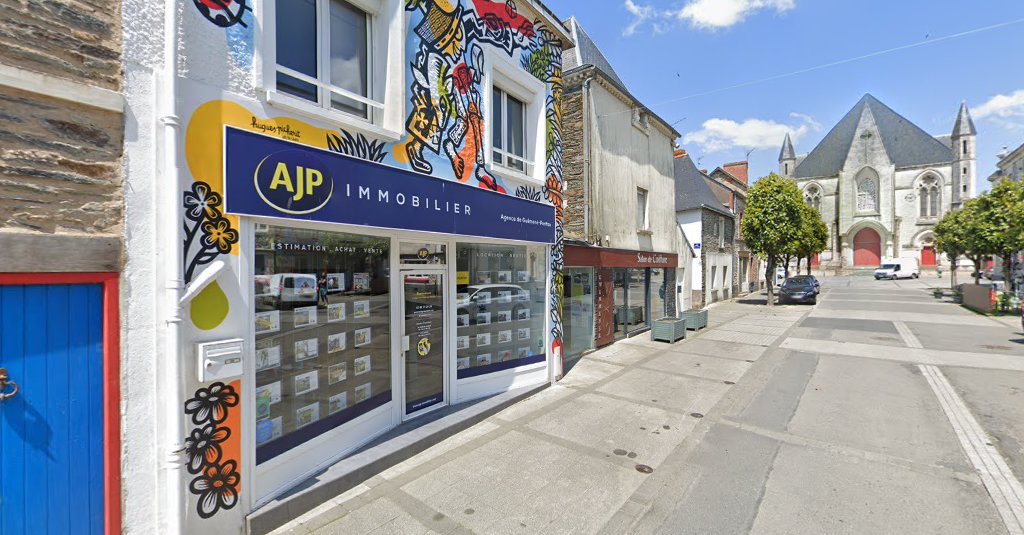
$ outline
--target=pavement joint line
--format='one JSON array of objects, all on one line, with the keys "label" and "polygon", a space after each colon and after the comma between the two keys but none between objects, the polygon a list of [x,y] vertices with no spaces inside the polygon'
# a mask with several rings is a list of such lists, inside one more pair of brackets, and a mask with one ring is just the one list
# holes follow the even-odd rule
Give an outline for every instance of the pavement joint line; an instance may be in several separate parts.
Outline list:
[{"label": "pavement joint line", "polygon": [[630,458],[623,456],[615,455],[611,450],[605,451],[595,447],[586,445],[553,435],[537,429],[526,426],[524,426],[519,431],[520,433],[540,439],[571,450],[577,453],[582,453],[593,459],[598,460],[615,467],[624,469],[628,471],[635,471],[635,466],[643,461],[640,457]]},{"label": "pavement joint line", "polygon": [[903,321],[895,320],[891,323],[893,323],[898,332],[908,347],[912,348],[923,349],[923,346],[916,336]]},{"label": "pavement joint line", "polygon": [[[590,393],[603,396],[620,401],[622,401],[657,409],[684,416],[688,415],[695,410],[693,409],[679,409],[644,400],[635,399],[626,397],[611,393],[598,391],[594,391]],[[648,371],[660,371],[658,370],[645,370]],[[726,385],[730,387],[735,385]],[[721,383],[721,381],[717,381],[716,382]]]},{"label": "pavement joint line", "polygon": [[923,463],[912,460],[849,446],[835,444],[820,440],[801,436],[788,432],[782,432],[747,423],[730,417],[722,417],[719,421],[723,424],[745,431],[763,436],[790,445],[817,449],[842,455],[904,468],[916,472],[938,477],[951,477],[960,481],[981,485],[981,481],[976,473],[967,473],[943,466]]},{"label": "pavement joint line", "polygon": [[940,403],[965,453],[978,472],[1006,528],[1011,535],[1024,535],[1024,488],[1014,476],[1005,461],[992,444],[991,440],[975,419],[947,379],[937,367],[928,365],[918,365]]},{"label": "pavement joint line", "polygon": [[[723,383],[723,379],[712,378],[684,373],[665,370],[663,369],[650,367],[646,365],[641,365],[640,368],[649,371],[661,373],[677,377],[699,380],[719,384]],[[693,354],[696,357],[704,357],[706,356]],[[708,358],[716,358],[714,357],[705,357]],[[739,363],[743,361],[735,361]],[[728,381],[732,379],[724,379]]]},{"label": "pavement joint line", "polygon": [[782,342],[783,348],[799,351],[808,351],[807,347],[814,347],[814,351],[826,356],[864,358],[889,361],[972,368],[1017,371],[1024,371],[1024,359],[1019,355],[1000,353],[984,353],[925,349],[921,348],[902,348],[894,346],[791,337]]},{"label": "pavement joint line", "polygon": [[[814,309],[807,309],[800,317],[794,326],[778,337],[747,370],[741,378],[725,392],[677,447],[669,455],[658,468],[655,476],[645,482],[630,496],[630,500],[639,505],[646,511],[651,511],[665,484],[663,478],[672,470],[664,470],[677,465],[681,467],[689,463],[692,455],[712,427],[721,421],[727,411],[747,406],[766,385],[773,373],[762,373],[753,375],[760,378],[750,381],[743,380],[756,370],[769,367],[773,370],[778,368],[782,361],[775,358],[789,332]],[[645,516],[639,515],[629,518],[623,518],[627,513],[619,512],[612,516],[606,525],[627,525],[627,528],[615,532],[634,532],[637,525]],[[603,528],[599,533],[610,533]],[[763,313],[759,311],[747,315]]]}]

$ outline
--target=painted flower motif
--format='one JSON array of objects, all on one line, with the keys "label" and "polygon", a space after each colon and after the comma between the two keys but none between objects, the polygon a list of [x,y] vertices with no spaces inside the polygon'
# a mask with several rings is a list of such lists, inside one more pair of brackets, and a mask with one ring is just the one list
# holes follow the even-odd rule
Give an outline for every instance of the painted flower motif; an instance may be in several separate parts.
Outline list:
[{"label": "painted flower motif", "polygon": [[193,221],[199,221],[205,218],[213,220],[220,218],[220,213],[218,208],[222,202],[221,196],[217,193],[212,191],[209,185],[203,182],[196,182],[192,184],[191,191],[184,192],[184,206],[186,210],[186,217]]},{"label": "painted flower motif", "polygon": [[238,393],[230,386],[217,381],[208,388],[199,388],[192,399],[186,401],[184,408],[185,412],[191,415],[194,424],[199,425],[206,423],[220,424],[227,419],[229,408],[237,406],[239,402]]},{"label": "painted flower motif", "polygon": [[207,248],[216,248],[220,253],[225,254],[230,252],[233,244],[237,243],[239,239],[239,235],[237,231],[231,228],[230,223],[226,218],[221,217],[206,223],[202,225],[203,234],[202,241],[202,245]]},{"label": "painted flower motif", "polygon": [[190,473],[197,474],[205,467],[216,465],[221,460],[222,452],[220,444],[230,436],[230,429],[223,427],[218,427],[214,424],[209,424],[204,427],[193,429],[190,436],[186,438],[184,442],[187,461],[187,468]]},{"label": "painted flower motif", "polygon": [[453,79],[456,89],[461,93],[465,94],[470,90],[473,80],[473,75],[472,71],[464,62],[455,67],[453,74]]},{"label": "painted flower motif", "polygon": [[222,509],[231,509],[238,503],[238,492],[237,488],[241,478],[237,470],[237,465],[235,461],[230,460],[220,465],[210,466],[190,483],[190,491],[199,497],[197,508],[200,517],[206,519],[213,516]]}]

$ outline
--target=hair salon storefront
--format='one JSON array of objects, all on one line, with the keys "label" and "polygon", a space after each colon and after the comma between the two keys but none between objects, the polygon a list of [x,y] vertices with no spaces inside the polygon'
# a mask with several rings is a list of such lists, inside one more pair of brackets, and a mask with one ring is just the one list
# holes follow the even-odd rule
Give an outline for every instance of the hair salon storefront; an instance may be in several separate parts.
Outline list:
[{"label": "hair salon storefront", "polygon": [[653,320],[676,315],[674,295],[675,275],[678,260],[676,254],[625,250],[566,244],[565,249],[564,293],[565,370],[569,369],[586,351],[647,330]]},{"label": "hair salon storefront", "polygon": [[[451,404],[552,379],[547,351],[549,251],[555,236],[554,207],[230,127],[225,128],[225,214],[239,216],[241,293],[249,295],[251,332],[241,342],[252,347],[253,360],[243,359],[240,391],[250,393],[252,412],[244,412],[243,429],[252,429],[255,506],[374,437],[407,420]],[[208,374],[203,382],[219,378]]]}]

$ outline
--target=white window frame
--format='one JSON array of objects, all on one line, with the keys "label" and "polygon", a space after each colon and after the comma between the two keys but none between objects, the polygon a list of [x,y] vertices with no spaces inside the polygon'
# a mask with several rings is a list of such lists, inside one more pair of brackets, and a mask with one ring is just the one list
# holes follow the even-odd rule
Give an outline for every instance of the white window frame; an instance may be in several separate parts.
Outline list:
[{"label": "white window frame", "polygon": [[[642,215],[642,226],[637,230],[646,231],[650,229],[649,209],[650,201],[650,193],[646,188],[637,187],[638,206],[637,207],[638,212]],[[642,192],[643,196],[643,204],[639,206],[639,197]]]},{"label": "white window frame", "polygon": [[[546,131],[545,120],[546,85],[525,70],[502,50],[497,49],[489,45],[485,45],[485,65],[487,65],[481,90],[483,91],[483,111],[485,135],[485,160],[488,171],[501,176],[536,185],[543,185],[546,159],[545,136]],[[491,122],[493,102],[493,90],[495,86],[505,93],[510,95],[523,102],[525,109],[524,138],[526,173],[494,162],[493,126]],[[501,151],[507,159],[508,153]],[[513,154],[513,158],[520,158]]]},{"label": "white window frame", "polygon": [[[401,138],[404,124],[405,70],[405,27],[404,2],[400,0],[344,0],[368,14],[367,49],[367,96],[362,96],[279,65],[276,60],[276,0],[257,0],[257,19],[264,21],[256,29],[255,73],[260,97],[268,105],[348,130],[353,130],[387,141],[396,141]],[[322,53],[330,48],[330,36],[324,19],[329,18],[329,0],[317,0],[317,26],[326,30],[320,32],[318,43],[318,64],[320,74],[327,73],[330,60],[329,54]],[[320,102],[313,102],[277,90],[277,73],[288,75],[317,87]],[[331,92],[367,105],[367,118],[331,108]]]}]

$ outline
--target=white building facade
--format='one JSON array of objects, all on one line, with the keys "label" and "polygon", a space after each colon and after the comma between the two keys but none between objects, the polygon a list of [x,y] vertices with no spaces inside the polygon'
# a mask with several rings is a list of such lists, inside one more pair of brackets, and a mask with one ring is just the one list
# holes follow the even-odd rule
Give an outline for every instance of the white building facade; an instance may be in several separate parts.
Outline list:
[{"label": "white building facade", "polygon": [[876,267],[884,257],[918,257],[923,266],[935,266],[939,261],[935,251],[933,227],[942,215],[976,194],[976,132],[966,104],[961,105],[951,134],[933,137],[870,95],[865,95],[810,153],[798,157],[787,134],[779,157],[780,175],[796,179],[806,201],[819,210],[830,231],[829,245],[821,255],[821,264],[828,269],[840,269]]},{"label": "white building facade", "polygon": [[122,386],[124,533],[241,533],[252,514],[316,473],[399,424],[451,404],[552,380],[561,349],[562,221],[560,62],[569,33],[540,3],[479,0],[404,2],[400,0],[202,0],[164,3],[163,12],[148,2],[129,0],[123,4],[126,125],[124,160],[126,210]]}]

